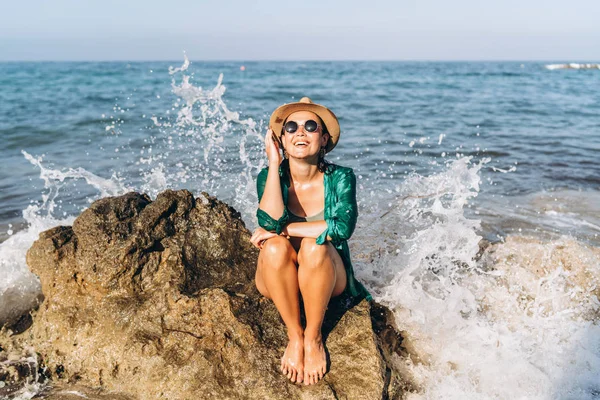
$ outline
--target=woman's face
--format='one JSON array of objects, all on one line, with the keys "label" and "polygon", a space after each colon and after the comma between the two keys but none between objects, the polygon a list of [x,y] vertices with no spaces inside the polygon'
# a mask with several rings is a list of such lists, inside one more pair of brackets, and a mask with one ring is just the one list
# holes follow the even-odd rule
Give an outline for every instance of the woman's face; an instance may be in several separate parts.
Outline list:
[{"label": "woman's face", "polygon": [[[301,159],[311,158],[317,155],[322,147],[326,146],[329,136],[328,134],[323,134],[323,124],[320,118],[314,113],[307,111],[298,111],[289,115],[285,122],[293,121],[297,123],[298,127],[296,131],[291,133],[284,131],[281,137],[283,146],[288,154],[289,157]],[[309,120],[313,120],[317,122],[318,126],[317,130],[313,132],[309,132],[304,129],[304,124]]]}]

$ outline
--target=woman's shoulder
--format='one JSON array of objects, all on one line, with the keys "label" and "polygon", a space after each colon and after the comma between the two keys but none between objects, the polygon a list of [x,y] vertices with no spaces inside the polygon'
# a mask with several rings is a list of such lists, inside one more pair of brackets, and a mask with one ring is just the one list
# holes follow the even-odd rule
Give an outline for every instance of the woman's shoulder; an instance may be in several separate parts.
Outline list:
[{"label": "woman's shoulder", "polygon": [[261,169],[258,174],[258,178],[265,178],[265,180],[268,173],[269,168],[268,166]]},{"label": "woman's shoulder", "polygon": [[355,174],[352,168],[343,166],[337,164],[329,163],[327,167],[326,172],[335,176],[339,176],[351,174]]}]

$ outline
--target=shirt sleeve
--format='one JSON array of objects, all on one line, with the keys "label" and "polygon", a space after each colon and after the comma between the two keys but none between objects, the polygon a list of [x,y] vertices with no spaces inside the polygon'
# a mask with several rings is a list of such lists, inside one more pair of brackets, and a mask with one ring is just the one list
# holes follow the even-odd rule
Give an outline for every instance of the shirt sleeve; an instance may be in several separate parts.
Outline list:
[{"label": "shirt sleeve", "polygon": [[[275,219],[262,209],[258,208],[256,214],[259,226],[266,230],[280,234],[287,223],[289,219],[289,214],[286,206],[282,215],[279,219]],[[268,172],[268,168],[263,168],[260,172],[257,178],[257,185],[258,201],[260,202],[264,193]]]},{"label": "shirt sleeve", "polygon": [[337,198],[329,200],[335,202],[332,213],[325,220],[327,224],[327,228],[316,240],[316,244],[322,244],[327,240],[327,236],[331,237],[331,242],[334,246],[338,246],[341,242],[350,238],[355,228],[357,220],[358,214],[356,198],[356,178],[354,173],[350,168],[343,171],[335,183],[333,189]]}]

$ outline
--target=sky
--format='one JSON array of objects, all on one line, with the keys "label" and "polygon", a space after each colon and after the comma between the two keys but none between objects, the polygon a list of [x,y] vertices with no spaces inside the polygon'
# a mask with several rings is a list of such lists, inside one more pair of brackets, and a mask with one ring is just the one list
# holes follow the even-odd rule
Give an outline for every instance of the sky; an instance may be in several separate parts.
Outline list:
[{"label": "sky", "polygon": [[184,51],[194,60],[512,60],[578,61],[599,62],[600,55],[600,0],[505,0],[501,1],[463,0],[307,0],[295,2],[283,0],[172,0],[168,1],[140,0],[42,0],[16,1],[0,0],[0,61],[157,60],[180,60]]}]

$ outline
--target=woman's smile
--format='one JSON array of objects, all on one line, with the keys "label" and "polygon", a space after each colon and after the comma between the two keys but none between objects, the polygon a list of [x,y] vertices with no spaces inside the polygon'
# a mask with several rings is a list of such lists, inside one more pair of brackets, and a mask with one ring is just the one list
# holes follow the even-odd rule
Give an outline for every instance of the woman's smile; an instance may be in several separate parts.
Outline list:
[{"label": "woman's smile", "polygon": [[307,146],[311,143],[305,139],[298,139],[298,140],[294,142],[294,146],[298,147],[299,146]]},{"label": "woman's smile", "polygon": [[291,142],[291,147],[287,153],[292,157],[297,157],[304,158],[308,156],[314,156],[318,154],[320,149],[319,140],[309,140],[306,138],[299,138]]}]

